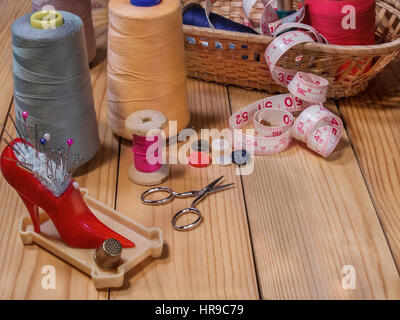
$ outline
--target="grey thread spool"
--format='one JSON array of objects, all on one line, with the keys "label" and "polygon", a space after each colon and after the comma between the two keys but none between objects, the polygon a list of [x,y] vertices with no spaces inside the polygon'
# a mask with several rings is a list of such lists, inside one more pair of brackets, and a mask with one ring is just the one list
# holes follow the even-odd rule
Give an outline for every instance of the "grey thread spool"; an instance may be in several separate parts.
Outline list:
[{"label": "grey thread spool", "polygon": [[73,13],[77,15],[82,19],[88,57],[89,63],[95,59],[96,53],[96,40],[95,33],[92,16],[91,7],[91,0],[32,0],[32,10],[33,12],[42,10],[45,6],[53,6],[57,10],[62,10],[67,11]]},{"label": "grey thread spool", "polygon": [[[100,144],[90,76],[82,25],[82,20],[77,16],[71,13],[63,11],[57,11],[62,14],[64,23],[54,29],[37,29],[31,26],[30,22],[31,14],[24,15],[16,20],[12,26],[14,89],[15,112],[20,132],[24,131],[24,122],[21,116],[22,111],[29,111],[28,126],[32,133],[36,124],[40,138],[46,133],[50,133],[52,137],[47,147],[57,149],[61,146],[66,147],[66,140],[70,138],[76,141],[71,148],[70,154],[78,154],[83,160],[81,164],[88,161],[96,155]],[[69,157],[67,168],[73,167],[73,157]]]}]

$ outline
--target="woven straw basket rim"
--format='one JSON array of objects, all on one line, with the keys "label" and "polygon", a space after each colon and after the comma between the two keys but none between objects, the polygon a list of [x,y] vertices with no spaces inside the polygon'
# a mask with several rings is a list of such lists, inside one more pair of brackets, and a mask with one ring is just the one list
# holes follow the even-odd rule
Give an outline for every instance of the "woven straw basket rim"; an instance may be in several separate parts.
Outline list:
[{"label": "woven straw basket rim", "polygon": [[[381,44],[371,45],[353,45],[347,46],[326,44],[310,43],[306,43],[303,48],[307,50],[324,53],[352,55],[373,56],[387,54],[400,50],[400,37],[398,39]],[[250,40],[262,44],[268,45],[273,39],[273,37],[262,35],[255,35],[217,29],[205,28],[185,25],[183,26],[185,33],[190,33],[194,35],[214,37],[223,35],[224,39],[231,40],[242,41],[246,42]],[[386,9],[400,18],[400,12],[396,7],[400,8],[400,4],[393,0],[378,0],[375,4]],[[392,5],[387,5],[388,2]]]}]

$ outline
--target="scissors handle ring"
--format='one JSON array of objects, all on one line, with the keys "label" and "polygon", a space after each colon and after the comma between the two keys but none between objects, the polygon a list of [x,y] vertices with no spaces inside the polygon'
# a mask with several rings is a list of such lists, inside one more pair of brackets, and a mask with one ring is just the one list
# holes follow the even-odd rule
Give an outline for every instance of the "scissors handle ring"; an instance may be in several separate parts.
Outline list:
[{"label": "scissors handle ring", "polygon": [[[189,208],[186,208],[181,210],[174,215],[171,221],[172,226],[175,230],[182,231],[187,231],[192,229],[199,225],[202,220],[202,216],[201,212],[197,208],[193,207]],[[177,224],[177,220],[183,215],[187,214],[188,213],[192,213],[196,215],[197,215],[197,219],[193,222],[186,225],[179,225]]]},{"label": "scissors handle ring", "polygon": [[[175,195],[174,191],[172,189],[165,187],[157,187],[148,190],[142,193],[141,198],[140,196],[141,201],[145,204],[157,205],[158,204],[164,204],[172,200]],[[170,194],[166,197],[162,199],[156,200],[147,200],[146,197],[150,194],[155,193],[158,192],[165,192]]]}]

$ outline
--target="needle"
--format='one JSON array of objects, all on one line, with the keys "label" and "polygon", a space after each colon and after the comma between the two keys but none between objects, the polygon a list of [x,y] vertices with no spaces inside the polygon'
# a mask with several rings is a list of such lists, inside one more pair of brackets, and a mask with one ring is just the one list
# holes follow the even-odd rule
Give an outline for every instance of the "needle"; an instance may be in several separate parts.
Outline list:
[{"label": "needle", "polygon": [[[13,140],[13,138],[9,132],[8,132],[4,126],[5,125],[2,125],[3,131],[7,133],[6,134],[11,138],[9,139]],[[18,149],[22,152],[23,152],[19,145],[18,145]],[[13,144],[16,145],[17,145],[17,144]]]},{"label": "needle", "polygon": [[24,138],[21,134],[11,114],[10,113],[9,111],[8,114],[17,132],[20,137],[21,138],[22,138],[24,145],[27,151],[29,151],[27,147],[26,142]]},{"label": "needle", "polygon": [[37,124],[35,124],[35,146],[36,156],[37,160],[39,158],[38,153],[38,131]]},{"label": "needle", "polygon": [[33,166],[33,165],[26,162],[25,162],[18,160],[13,159],[6,157],[2,157],[2,159],[6,159],[6,160],[15,162],[23,164],[29,166]]},{"label": "needle", "polygon": [[2,141],[4,142],[15,152],[22,156],[25,160],[26,159],[24,155],[22,154],[12,146],[11,145],[3,136]]}]

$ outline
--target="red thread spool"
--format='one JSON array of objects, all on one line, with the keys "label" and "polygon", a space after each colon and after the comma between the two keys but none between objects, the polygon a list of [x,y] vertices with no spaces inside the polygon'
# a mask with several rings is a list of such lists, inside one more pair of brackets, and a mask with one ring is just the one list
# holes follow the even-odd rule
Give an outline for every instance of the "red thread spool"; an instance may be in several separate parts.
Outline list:
[{"label": "red thread spool", "polygon": [[145,185],[151,185],[160,184],[168,178],[169,172],[169,168],[167,164],[161,164],[162,157],[161,153],[162,143],[162,136],[160,133],[163,128],[167,125],[167,118],[161,113],[154,110],[140,110],[129,115],[125,123],[126,129],[133,134],[133,147],[134,163],[130,166],[128,174],[129,179],[136,184]]},{"label": "red thread spool", "polygon": [[[373,45],[375,34],[375,0],[346,0],[342,1],[322,0],[306,0],[306,4],[307,8],[304,23],[311,25],[328,40],[329,44],[346,45]],[[343,21],[346,27],[347,16],[351,20],[355,21],[355,28],[343,28]],[[350,17],[353,11],[354,7],[354,17]]]},{"label": "red thread spool", "polygon": [[[304,22],[312,26],[328,40],[329,44],[344,45],[373,45],[375,36],[375,0],[347,0],[343,1],[321,0],[306,0],[306,14]],[[336,78],[336,81],[352,81],[354,76],[367,73],[372,65],[372,58],[364,58],[362,59],[349,59],[338,70],[339,74]],[[343,22],[346,18],[355,20],[355,29],[349,28],[347,29],[343,28]],[[352,9],[355,17],[351,17]]]}]

